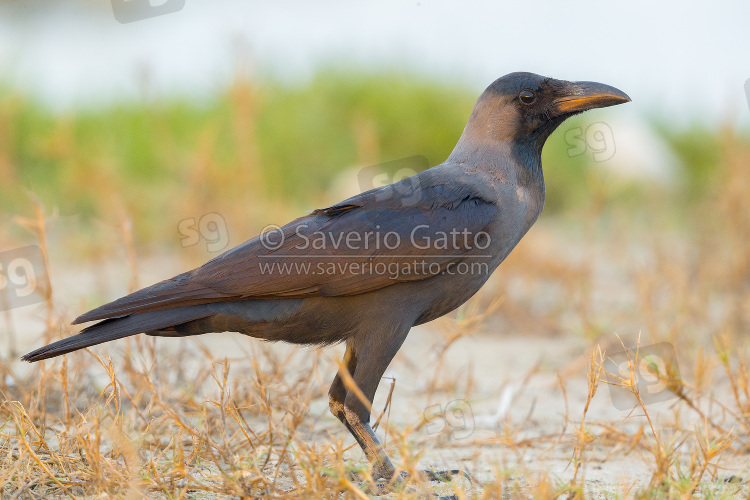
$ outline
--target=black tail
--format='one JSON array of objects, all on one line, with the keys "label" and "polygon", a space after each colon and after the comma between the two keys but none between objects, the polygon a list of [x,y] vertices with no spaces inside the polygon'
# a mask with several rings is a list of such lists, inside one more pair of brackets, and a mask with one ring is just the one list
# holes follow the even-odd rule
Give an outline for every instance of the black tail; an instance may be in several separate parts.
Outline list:
[{"label": "black tail", "polygon": [[204,305],[198,305],[132,315],[107,319],[84,329],[78,334],[58,341],[30,352],[20,358],[25,361],[34,362],[50,358],[106,342],[131,336],[140,333],[163,329],[190,321],[203,318],[212,315]]}]

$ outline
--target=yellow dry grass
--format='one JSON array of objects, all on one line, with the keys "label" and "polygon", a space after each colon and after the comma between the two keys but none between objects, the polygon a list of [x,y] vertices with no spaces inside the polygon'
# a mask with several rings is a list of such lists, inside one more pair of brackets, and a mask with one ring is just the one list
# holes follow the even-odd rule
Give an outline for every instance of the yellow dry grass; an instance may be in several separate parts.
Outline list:
[{"label": "yellow dry grass", "polygon": [[[750,192],[750,151],[727,132],[720,165],[722,181],[685,216],[690,224],[675,230],[658,218],[663,201],[656,193],[645,210],[654,214],[648,225],[631,223],[627,213],[603,212],[601,204],[570,218],[586,221],[571,231],[544,220],[531,232],[484,290],[456,313],[429,326],[432,349],[430,359],[412,359],[405,352],[395,361],[404,377],[384,378],[373,408],[373,419],[400,468],[414,473],[427,458],[454,451],[464,458],[446,465],[470,471],[476,480],[442,484],[414,481],[418,492],[454,493],[461,498],[724,498],[750,495],[747,484],[750,425],[750,369],[746,360],[750,325],[750,212],[746,208],[746,193]],[[240,337],[232,346],[232,356],[216,356],[208,338],[169,340],[136,338],[121,342],[119,349],[100,347],[24,368],[13,357],[0,362],[0,491],[1,498],[367,498],[351,473],[367,478],[367,468],[351,437],[327,411],[326,393],[342,351],[278,348]],[[457,439],[450,426],[432,433],[425,408],[448,401],[470,402],[473,410],[450,408],[456,418],[476,418],[509,388],[464,364],[457,346],[500,340],[511,331],[530,338],[528,351],[518,353],[519,360],[531,360],[517,376],[508,411],[473,434]],[[639,389],[638,377],[645,374],[633,359],[620,371],[606,373],[607,354],[622,350],[618,334],[630,345],[646,346],[665,341],[675,347],[680,372],[666,363],[646,366],[649,375],[675,398],[656,413]],[[58,286],[44,291],[48,301],[32,313],[43,327],[41,338],[15,328],[15,341],[29,346],[72,334],[70,306],[57,303]],[[535,361],[532,339],[568,338],[586,354],[549,363]],[[34,235],[48,259],[46,229],[56,223],[37,205],[34,218],[16,221]],[[127,217],[123,212],[120,241],[131,273],[130,289],[141,281]],[[607,412],[609,383],[631,392],[635,402],[630,412]],[[542,400],[547,392],[556,394],[564,404],[551,410]],[[72,272],[96,272],[80,261]],[[626,480],[630,467],[648,472]],[[413,498],[414,491],[392,493],[395,498]],[[568,463],[561,471],[546,467],[546,463]],[[549,414],[532,417],[536,403]],[[14,311],[3,316],[10,333]],[[598,469],[610,480],[592,479]],[[531,411],[521,402],[531,399]]]}]

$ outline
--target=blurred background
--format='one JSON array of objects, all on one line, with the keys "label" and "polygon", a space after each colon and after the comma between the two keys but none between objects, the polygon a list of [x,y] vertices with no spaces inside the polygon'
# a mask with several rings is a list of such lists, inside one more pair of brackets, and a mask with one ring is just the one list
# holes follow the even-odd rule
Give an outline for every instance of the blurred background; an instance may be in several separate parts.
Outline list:
[{"label": "blurred background", "polygon": [[[118,203],[132,216],[139,243],[174,243],[178,221],[210,211],[265,220],[281,208],[294,213],[339,200],[341,193],[331,191],[349,169],[416,155],[425,156],[431,166],[442,162],[455,144],[477,96],[493,79],[513,71],[531,71],[561,79],[595,80],[615,85],[631,95],[633,104],[589,114],[565,125],[549,140],[544,157],[550,192],[546,216],[589,203],[594,192],[585,184],[590,172],[617,177],[600,183],[601,189],[659,186],[674,196],[705,194],[706,183],[719,176],[717,143],[732,130],[741,136],[750,123],[744,84],[748,78],[746,25],[750,8],[744,1],[718,6],[636,2],[627,7],[589,2],[542,2],[499,5],[483,2],[381,2],[223,1],[189,1],[176,13],[124,24],[116,22],[110,2],[42,1],[0,1],[0,202],[5,215],[22,214],[31,189],[47,208],[84,221],[113,221],[112,208]],[[565,131],[603,121],[608,126],[582,144]],[[233,244],[250,234],[241,219],[233,219]],[[597,147],[611,151],[594,159]],[[150,0],[154,7],[169,0]]]}]

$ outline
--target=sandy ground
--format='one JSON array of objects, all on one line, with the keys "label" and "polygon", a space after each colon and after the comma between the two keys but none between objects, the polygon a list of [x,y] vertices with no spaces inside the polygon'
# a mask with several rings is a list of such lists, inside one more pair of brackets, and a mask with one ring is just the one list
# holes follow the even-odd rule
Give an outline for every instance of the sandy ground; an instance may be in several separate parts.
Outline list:
[{"label": "sandy ground", "polygon": [[[574,469],[571,459],[576,442],[575,429],[579,426],[587,396],[586,371],[588,356],[595,344],[574,335],[542,335],[503,330],[502,321],[489,321],[476,331],[452,344],[440,363],[438,353],[446,341],[436,323],[414,328],[384,377],[374,403],[377,416],[384,407],[393,378],[395,382],[393,397],[386,421],[398,429],[430,419],[411,435],[422,452],[419,462],[424,467],[437,469],[466,468],[483,484],[500,474],[522,486],[544,475],[562,482],[570,480]],[[586,448],[580,476],[585,478],[586,493],[593,498],[616,498],[647,484],[654,468],[653,457],[640,448],[611,437],[607,427],[633,437],[646,422],[641,411],[620,410],[614,405],[609,386],[601,383],[585,418],[594,439]],[[126,291],[127,266],[113,261],[94,269],[72,271],[53,255],[51,264],[59,307],[70,309],[72,315],[98,299],[97,294],[111,297]],[[24,352],[39,345],[44,313],[38,305],[13,310],[1,323],[7,340],[8,329],[13,329],[18,351]],[[690,428],[701,419],[675,398],[647,405],[655,425],[669,427],[678,417],[684,428]],[[309,409],[315,425],[310,433],[311,442],[329,439],[327,433],[353,443],[339,423],[329,414],[326,401],[319,398]],[[218,358],[235,355],[257,341],[235,334],[216,334],[198,339]],[[719,487],[730,477],[750,478],[750,458],[729,452],[722,455],[715,478],[705,478]],[[154,279],[141,279],[142,285],[181,271],[185,264],[167,259],[144,260],[140,274]],[[303,369],[310,350],[275,344],[272,349],[281,353],[295,351],[292,369]],[[329,349],[328,365],[322,368],[321,384],[329,384],[334,370],[333,360],[343,353],[341,346]],[[159,349],[175,349],[179,342],[192,343],[193,339],[159,339]],[[712,389],[719,400],[728,393],[728,386],[719,384]],[[347,453],[352,461],[363,460],[363,455],[355,447]],[[96,351],[104,354],[122,345],[97,346]],[[20,373],[34,368],[20,362],[16,368]],[[440,390],[429,395],[428,387],[433,380]],[[8,346],[2,345],[2,355],[8,355]]]}]

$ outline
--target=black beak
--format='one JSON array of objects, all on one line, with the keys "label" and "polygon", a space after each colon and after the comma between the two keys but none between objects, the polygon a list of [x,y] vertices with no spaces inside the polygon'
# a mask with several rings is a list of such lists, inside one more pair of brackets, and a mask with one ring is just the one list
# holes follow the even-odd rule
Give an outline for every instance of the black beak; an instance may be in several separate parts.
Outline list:
[{"label": "black beak", "polygon": [[595,82],[570,82],[567,87],[568,91],[565,96],[559,98],[553,101],[551,110],[555,115],[572,114],[581,112],[592,109],[611,106],[631,101],[628,95],[618,89],[611,86]]}]

